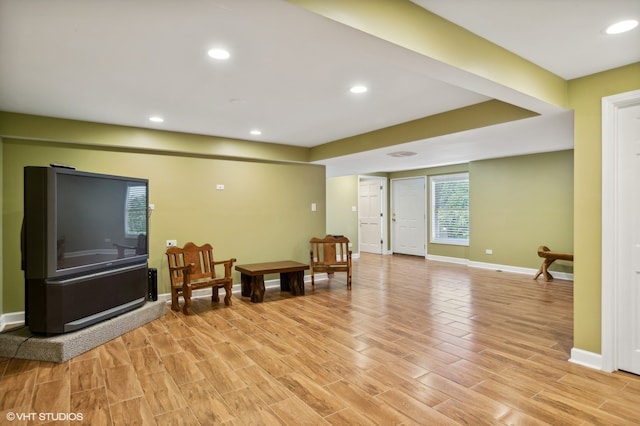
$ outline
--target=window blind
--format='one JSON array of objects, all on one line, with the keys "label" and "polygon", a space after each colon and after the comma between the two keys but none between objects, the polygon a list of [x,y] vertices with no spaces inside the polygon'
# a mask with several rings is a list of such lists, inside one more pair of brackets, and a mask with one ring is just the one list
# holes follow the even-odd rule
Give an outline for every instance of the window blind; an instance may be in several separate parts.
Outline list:
[{"label": "window blind", "polygon": [[463,245],[468,245],[469,241],[469,180],[468,173],[445,175],[431,177],[431,242],[436,243]]},{"label": "window blind", "polygon": [[125,234],[129,237],[134,237],[147,232],[146,225],[147,206],[146,189],[144,186],[127,186],[127,195],[125,209],[126,209],[125,214],[126,219],[125,224]]}]

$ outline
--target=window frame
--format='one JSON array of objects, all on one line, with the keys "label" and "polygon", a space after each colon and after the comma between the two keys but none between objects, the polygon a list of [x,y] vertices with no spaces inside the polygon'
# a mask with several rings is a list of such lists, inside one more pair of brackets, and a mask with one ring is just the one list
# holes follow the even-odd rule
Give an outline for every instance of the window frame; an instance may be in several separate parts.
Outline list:
[{"label": "window frame", "polygon": [[[430,243],[463,246],[469,246],[470,223],[469,196],[469,172],[464,172],[462,173],[448,174],[442,175],[430,176],[430,232]],[[449,238],[437,237],[438,217],[439,216],[436,211],[436,199],[437,195],[436,184],[443,182],[454,182],[457,181],[467,181],[467,206],[466,210],[468,219],[467,228],[467,238]]]}]

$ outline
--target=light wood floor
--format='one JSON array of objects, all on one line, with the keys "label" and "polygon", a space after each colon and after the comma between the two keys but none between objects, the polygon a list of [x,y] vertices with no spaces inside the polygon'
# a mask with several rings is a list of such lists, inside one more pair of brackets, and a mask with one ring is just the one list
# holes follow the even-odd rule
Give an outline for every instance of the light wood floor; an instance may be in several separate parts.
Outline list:
[{"label": "light wood floor", "polygon": [[315,292],[308,283],[305,296],[293,297],[276,289],[267,290],[263,304],[253,304],[236,294],[230,309],[199,298],[192,306],[198,315],[188,317],[170,311],[162,318],[62,364],[0,358],[0,424],[27,424],[4,421],[12,413],[79,413],[84,420],[68,424],[168,424],[226,424],[235,425],[258,424],[382,424],[500,424],[529,425],[639,424],[640,418],[640,377],[625,373],[606,374],[567,362],[572,344],[572,283],[557,281],[549,284],[533,281],[531,276],[484,270],[404,256],[363,255],[354,262],[353,291],[347,292],[344,274],[316,282]]}]

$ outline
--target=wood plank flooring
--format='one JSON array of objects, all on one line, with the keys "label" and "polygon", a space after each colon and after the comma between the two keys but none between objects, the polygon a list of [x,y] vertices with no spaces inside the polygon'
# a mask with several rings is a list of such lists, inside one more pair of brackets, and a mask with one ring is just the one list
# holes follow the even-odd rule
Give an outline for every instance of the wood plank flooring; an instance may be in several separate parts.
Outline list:
[{"label": "wood plank flooring", "polygon": [[[306,296],[293,297],[276,289],[267,289],[264,303],[254,304],[236,294],[231,308],[199,298],[192,303],[196,315],[188,317],[168,310],[165,316],[62,364],[0,358],[0,424],[47,424],[46,413],[77,413],[83,421],[53,421],[49,424],[138,425],[245,425],[249,424],[318,425],[435,425],[462,424],[535,425],[638,424],[640,420],[640,377],[623,372],[603,373],[567,362],[572,344],[572,283],[557,281],[545,285],[526,275],[484,270],[407,256],[381,256],[365,254],[354,260],[353,291],[347,292],[345,274],[317,281],[315,291],[307,283]],[[7,421],[13,413],[34,414],[29,421]]]}]

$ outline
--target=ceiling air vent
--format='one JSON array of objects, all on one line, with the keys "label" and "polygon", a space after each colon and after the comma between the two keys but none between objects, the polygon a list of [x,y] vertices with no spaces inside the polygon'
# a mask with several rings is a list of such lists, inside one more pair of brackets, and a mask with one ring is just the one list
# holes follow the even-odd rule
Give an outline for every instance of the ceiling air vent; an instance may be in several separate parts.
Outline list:
[{"label": "ceiling air vent", "polygon": [[388,153],[387,155],[394,157],[407,157],[412,156],[417,154],[416,152],[406,151],[398,151],[396,152]]}]

